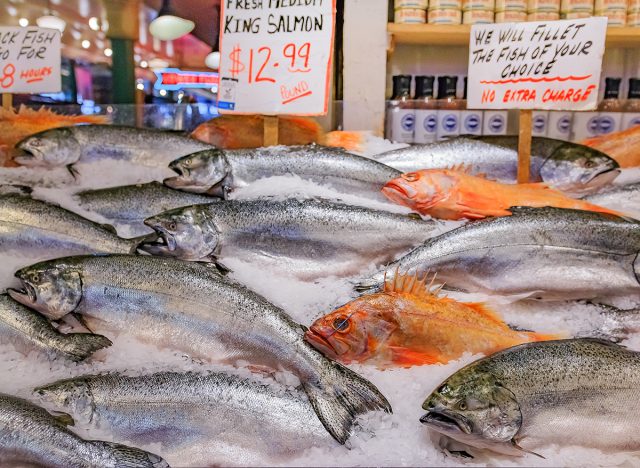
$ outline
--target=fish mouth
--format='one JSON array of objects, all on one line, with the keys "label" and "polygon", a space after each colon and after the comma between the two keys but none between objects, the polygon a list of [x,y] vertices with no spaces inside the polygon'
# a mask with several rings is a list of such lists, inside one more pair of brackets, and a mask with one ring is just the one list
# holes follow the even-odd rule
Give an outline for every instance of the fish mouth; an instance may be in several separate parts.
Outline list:
[{"label": "fish mouth", "polygon": [[162,227],[158,226],[147,220],[143,223],[156,231],[156,235],[155,238],[146,240],[142,242],[138,245],[137,250],[153,255],[159,254],[161,255],[169,252],[173,252],[177,249],[177,244],[174,236]]},{"label": "fish mouth", "polygon": [[7,288],[7,292],[11,298],[22,304],[27,306],[35,304],[37,301],[37,294],[35,289],[32,285],[25,281],[21,280],[24,290],[19,290],[11,288]]},{"label": "fish mouth", "polygon": [[21,152],[13,156],[13,161],[20,165],[31,166],[38,165],[44,159],[44,155],[40,151],[34,150],[30,150],[22,148],[18,146],[16,148]]},{"label": "fish mouth", "polygon": [[324,338],[316,327],[312,325],[310,329],[305,332],[304,337],[305,341],[306,341],[325,356],[333,360],[338,360],[340,356],[339,355],[336,350],[331,343]]},{"label": "fish mouth", "polygon": [[619,168],[611,168],[602,171],[596,174],[585,184],[588,188],[593,189],[600,188],[610,183],[617,178],[621,171]]},{"label": "fish mouth", "polygon": [[467,434],[472,434],[472,428],[467,418],[458,414],[443,410],[430,410],[419,419],[421,423],[432,427],[438,430],[446,432],[461,432]]}]

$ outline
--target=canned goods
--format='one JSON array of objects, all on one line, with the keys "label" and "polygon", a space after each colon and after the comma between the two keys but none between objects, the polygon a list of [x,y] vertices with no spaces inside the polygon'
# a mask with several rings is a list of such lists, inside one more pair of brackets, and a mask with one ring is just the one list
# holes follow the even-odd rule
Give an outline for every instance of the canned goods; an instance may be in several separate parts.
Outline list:
[{"label": "canned goods", "polygon": [[627,10],[628,2],[627,0],[595,0],[594,10],[600,12],[605,12],[605,10],[613,10],[617,11],[622,10]]},{"label": "canned goods", "polygon": [[428,16],[428,20],[429,24],[461,24],[462,16],[461,10],[457,9],[436,9],[434,10],[429,10]]},{"label": "canned goods", "polygon": [[428,6],[428,0],[395,0],[395,9],[404,8],[409,8],[424,9],[426,10]]},{"label": "canned goods", "polygon": [[527,21],[551,21],[558,20],[560,16],[559,12],[538,12],[534,13],[529,13],[527,16]]},{"label": "canned goods", "polygon": [[462,0],[430,0],[428,9],[431,10],[452,9],[456,9],[460,10],[462,6]]},{"label": "canned goods", "polygon": [[495,5],[495,0],[462,0],[462,10],[465,11],[475,10],[494,11]]},{"label": "canned goods", "polygon": [[471,10],[463,12],[463,24],[486,24],[494,22],[494,14],[493,10]]},{"label": "canned goods", "polygon": [[621,26],[625,26],[627,23],[627,15],[626,10],[616,10],[596,11],[594,16],[603,16],[608,18],[608,26],[615,26],[613,27]]},{"label": "canned goods", "polygon": [[562,19],[569,19],[567,20],[575,19],[579,19],[588,18],[592,16],[593,16],[592,12],[574,12],[570,13],[562,13],[561,16]]},{"label": "canned goods", "polygon": [[422,9],[412,8],[401,8],[395,10],[394,19],[395,23],[403,23],[407,24],[414,23],[414,24],[421,23],[426,23],[426,10]]},{"label": "canned goods", "polygon": [[637,27],[640,26],[640,13],[636,12],[632,13],[627,14],[627,26]]},{"label": "canned goods", "polygon": [[582,13],[584,12],[593,13],[594,5],[592,0],[561,0],[561,13]]},{"label": "canned goods", "polygon": [[495,22],[498,23],[521,22],[527,21],[527,13],[523,11],[505,11],[501,12],[495,12]]},{"label": "canned goods", "polygon": [[527,0],[495,0],[495,12],[509,11],[513,10],[514,11],[525,11],[526,13],[527,7]]},{"label": "canned goods", "polygon": [[528,13],[559,12],[560,8],[560,0],[528,0],[527,9]]}]

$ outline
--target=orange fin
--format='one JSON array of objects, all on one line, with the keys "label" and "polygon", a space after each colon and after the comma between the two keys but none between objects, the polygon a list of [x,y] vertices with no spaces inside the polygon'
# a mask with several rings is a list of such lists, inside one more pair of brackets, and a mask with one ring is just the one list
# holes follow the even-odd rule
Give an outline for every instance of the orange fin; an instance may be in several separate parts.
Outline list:
[{"label": "orange fin", "polygon": [[342,148],[348,151],[353,151],[360,152],[364,151],[366,140],[369,134],[367,132],[349,131],[334,131],[326,133],[319,143],[325,145],[325,146],[338,147]]},{"label": "orange fin", "polygon": [[416,351],[403,347],[389,346],[388,348],[391,353],[391,359],[394,364],[401,367],[408,367],[420,365],[429,365],[443,363],[442,359],[436,356]]},{"label": "orange fin", "polygon": [[462,303],[467,307],[472,309],[489,320],[501,326],[508,328],[503,319],[494,311],[485,304],[483,303]]},{"label": "orange fin", "polygon": [[571,337],[567,333],[547,334],[540,333],[534,332],[527,332],[527,336],[529,336],[532,341],[546,341],[564,339]]},{"label": "orange fin", "polygon": [[428,284],[427,283],[429,272],[425,273],[421,279],[419,273],[407,274],[400,274],[397,268],[390,280],[385,272],[383,293],[397,293],[411,295],[417,298],[430,299],[437,298],[441,300],[449,300],[445,298],[439,298],[438,295],[444,284],[438,287],[434,288],[433,287],[437,274],[434,274]]}]

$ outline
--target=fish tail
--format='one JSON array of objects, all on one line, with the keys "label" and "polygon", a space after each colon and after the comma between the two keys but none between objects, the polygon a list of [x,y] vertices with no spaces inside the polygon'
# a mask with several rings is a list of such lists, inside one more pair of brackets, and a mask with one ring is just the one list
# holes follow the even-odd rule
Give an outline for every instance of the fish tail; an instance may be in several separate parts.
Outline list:
[{"label": "fish tail", "polygon": [[529,337],[531,342],[546,341],[559,340],[569,338],[568,334],[564,333],[548,334],[533,332],[527,332],[528,337]]},{"label": "fish tail", "polygon": [[327,146],[343,148],[348,151],[363,152],[366,146],[366,140],[370,133],[358,131],[332,131],[325,134],[320,143]]},{"label": "fish tail", "polygon": [[114,466],[125,468],[169,468],[168,463],[161,457],[140,449],[135,448],[115,443],[99,441],[92,441],[93,445],[99,448],[110,452],[114,460]]},{"label": "fish tail", "polygon": [[320,382],[307,382],[303,384],[305,390],[314,409],[320,420],[329,433],[341,444],[345,444],[350,436],[357,417],[367,412],[380,410],[390,413],[392,412],[391,406],[387,400],[373,384],[349,369],[335,362],[329,362],[327,367],[329,375]]},{"label": "fish tail", "polygon": [[78,362],[87,358],[100,349],[106,348],[112,345],[112,342],[106,337],[101,335],[85,333],[74,333],[65,336],[66,340],[64,352],[71,360]]}]

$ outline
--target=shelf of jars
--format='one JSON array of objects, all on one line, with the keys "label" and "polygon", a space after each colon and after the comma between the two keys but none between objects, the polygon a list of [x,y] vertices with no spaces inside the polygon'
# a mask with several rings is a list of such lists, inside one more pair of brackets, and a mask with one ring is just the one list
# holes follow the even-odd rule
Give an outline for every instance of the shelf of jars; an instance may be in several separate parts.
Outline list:
[{"label": "shelf of jars", "polygon": [[[401,44],[422,45],[453,46],[463,46],[468,45],[471,25],[444,25],[422,24],[411,24],[389,23],[387,29],[390,36],[390,51],[393,51],[395,45]],[[628,48],[640,46],[640,27],[610,27],[607,32],[606,45],[610,47],[617,47]]]}]

